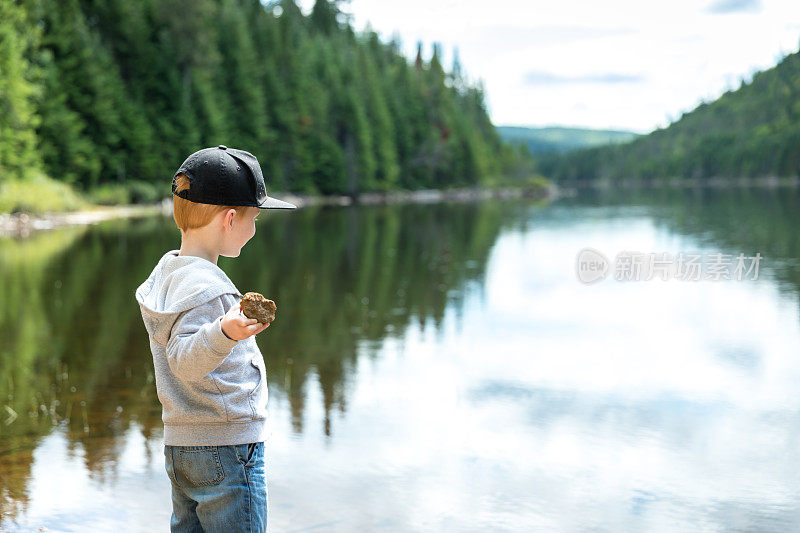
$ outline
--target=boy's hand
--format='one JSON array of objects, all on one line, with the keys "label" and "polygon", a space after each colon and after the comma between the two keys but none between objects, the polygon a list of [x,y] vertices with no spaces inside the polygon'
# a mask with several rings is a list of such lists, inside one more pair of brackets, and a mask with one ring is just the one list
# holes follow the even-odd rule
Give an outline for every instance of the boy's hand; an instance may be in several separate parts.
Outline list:
[{"label": "boy's hand", "polygon": [[241,311],[240,303],[237,302],[222,318],[221,326],[224,334],[234,340],[243,340],[264,330],[271,325],[268,323],[264,324],[259,322],[255,319],[247,318]]}]

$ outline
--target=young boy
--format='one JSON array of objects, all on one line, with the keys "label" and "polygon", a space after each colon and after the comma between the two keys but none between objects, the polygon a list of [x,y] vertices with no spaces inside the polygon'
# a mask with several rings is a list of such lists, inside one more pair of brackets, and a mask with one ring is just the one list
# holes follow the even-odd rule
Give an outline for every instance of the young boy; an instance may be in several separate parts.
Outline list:
[{"label": "young boy", "polygon": [[255,219],[261,209],[294,209],[292,204],[268,197],[260,165],[253,154],[221,145],[192,153],[175,173],[172,184],[174,219],[181,231],[181,248],[164,254],[148,278],[135,291],[152,349],[157,394],[163,408],[165,465],[172,487],[171,531],[201,531],[240,532],[267,531],[267,490],[264,462],[264,445],[269,436],[266,402],[268,397],[265,363],[254,336],[269,327],[242,315],[239,302],[242,294],[217,264],[218,256],[236,257],[255,233]]}]

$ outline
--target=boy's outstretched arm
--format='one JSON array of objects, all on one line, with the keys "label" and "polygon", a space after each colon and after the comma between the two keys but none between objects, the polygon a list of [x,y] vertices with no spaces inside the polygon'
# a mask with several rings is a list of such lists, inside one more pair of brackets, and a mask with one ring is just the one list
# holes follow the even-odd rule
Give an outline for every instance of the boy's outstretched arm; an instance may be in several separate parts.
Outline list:
[{"label": "boy's outstretched arm", "polygon": [[[240,314],[240,308],[238,302],[226,312],[222,295],[202,305],[186,311],[180,314],[166,347],[166,353],[170,369],[180,379],[188,381],[198,381],[212,371],[226,358],[237,342],[263,330],[268,326],[259,323]],[[223,321],[233,337],[229,337],[223,330]]]}]

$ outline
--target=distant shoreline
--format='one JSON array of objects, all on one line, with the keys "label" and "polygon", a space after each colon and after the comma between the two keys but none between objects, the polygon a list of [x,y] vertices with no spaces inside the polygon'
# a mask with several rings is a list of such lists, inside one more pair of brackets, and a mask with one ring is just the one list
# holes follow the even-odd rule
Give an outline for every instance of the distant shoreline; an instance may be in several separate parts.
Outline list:
[{"label": "distant shoreline", "polygon": [[562,181],[557,185],[562,193],[573,192],[577,189],[612,189],[616,188],[633,189],[672,188],[721,188],[754,187],[761,188],[788,187],[795,187],[800,186],[800,177],[781,177],[770,176],[754,178],[743,177],[735,178],[725,178],[721,177],[711,178],[654,178],[650,180],[645,180],[637,178],[618,179],[614,180],[602,179]]},{"label": "distant shoreline", "polygon": [[[355,200],[348,196],[332,196],[284,194],[274,193],[276,198],[293,203],[300,208],[312,206],[337,206],[376,205],[406,203],[434,203],[446,201],[474,201],[492,199],[531,198],[545,200],[552,200],[559,196],[559,189],[552,184],[549,188],[497,188],[493,189],[471,188],[440,190],[395,191],[363,193]],[[139,204],[112,206],[98,206],[92,209],[69,212],[52,212],[35,215],[27,213],[0,214],[0,237],[13,237],[24,238],[35,232],[71,225],[83,225],[92,224],[111,219],[137,217],[160,214],[172,216],[172,198],[167,198],[157,204]]]}]

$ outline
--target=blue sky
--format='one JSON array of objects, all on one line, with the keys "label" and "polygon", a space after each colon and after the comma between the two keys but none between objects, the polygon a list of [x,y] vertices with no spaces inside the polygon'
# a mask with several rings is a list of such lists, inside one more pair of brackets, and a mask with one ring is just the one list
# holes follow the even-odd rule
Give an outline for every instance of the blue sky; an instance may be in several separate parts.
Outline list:
[{"label": "blue sky", "polygon": [[[449,71],[455,47],[470,81],[483,80],[490,117],[495,125],[560,125],[631,130],[643,133],[664,126],[701,102],[712,100],[758,71],[772,66],[786,54],[796,52],[800,44],[800,0],[672,0],[668,2],[649,0],[563,0],[556,2],[509,0],[482,1],[472,0],[353,0],[341,4],[359,31],[368,24],[387,42],[393,33],[399,35],[407,57],[415,56],[417,40],[423,42],[424,58],[430,57],[433,42],[441,42],[445,68]],[[314,0],[299,1],[302,11],[309,13]]]}]

